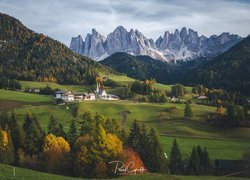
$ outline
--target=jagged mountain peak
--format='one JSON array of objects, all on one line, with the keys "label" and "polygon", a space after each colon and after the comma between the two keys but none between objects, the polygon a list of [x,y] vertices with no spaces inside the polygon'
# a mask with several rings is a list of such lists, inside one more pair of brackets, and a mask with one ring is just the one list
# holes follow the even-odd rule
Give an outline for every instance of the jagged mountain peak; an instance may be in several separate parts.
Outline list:
[{"label": "jagged mountain peak", "polygon": [[124,27],[120,25],[121,26],[117,26],[113,32],[127,32],[126,28],[124,28]]},{"label": "jagged mountain peak", "polygon": [[226,32],[219,35],[213,35],[208,38],[205,36],[199,36],[198,32],[192,29],[184,27],[177,29],[172,33],[165,31],[164,35],[159,37],[156,41],[149,39],[141,32],[137,29],[131,29],[128,32],[127,29],[120,25],[115,28],[113,32],[112,32],[106,37],[103,36],[96,31],[96,29],[92,29],[92,34],[87,34],[83,42],[81,37],[71,39],[70,47],[72,50],[81,54],[87,56],[96,60],[100,60],[116,52],[124,52],[128,53],[132,55],[147,55],[157,59],[166,61],[177,60],[189,60],[202,57],[214,57],[221,53],[222,53],[235,44],[239,42],[242,38],[237,35],[231,34]]},{"label": "jagged mountain peak", "polygon": [[179,35],[180,33],[178,29],[176,29],[174,33],[174,35]]},{"label": "jagged mountain peak", "polygon": [[93,29],[92,27],[92,35],[99,35],[99,34],[94,27]]}]

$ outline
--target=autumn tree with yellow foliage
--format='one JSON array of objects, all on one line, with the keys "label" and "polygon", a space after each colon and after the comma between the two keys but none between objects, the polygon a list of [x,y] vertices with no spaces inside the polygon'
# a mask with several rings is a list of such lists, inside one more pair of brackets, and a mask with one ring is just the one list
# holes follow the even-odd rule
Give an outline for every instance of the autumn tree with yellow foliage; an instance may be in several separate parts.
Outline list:
[{"label": "autumn tree with yellow foliage", "polygon": [[64,173],[67,168],[68,164],[67,153],[71,152],[70,151],[70,146],[69,144],[64,138],[60,137],[56,137],[56,136],[52,134],[48,134],[45,138],[44,140],[43,147],[43,151],[45,155],[46,159],[47,169],[49,172],[62,173]]},{"label": "autumn tree with yellow foliage", "polygon": [[5,131],[0,128],[0,163],[2,163],[11,164],[14,160],[14,151],[12,142],[11,137],[9,132]]},{"label": "autumn tree with yellow foliage", "polygon": [[87,134],[78,138],[75,143],[75,149],[77,152],[75,159],[75,171],[76,169],[75,175],[83,177],[107,177],[110,173],[111,169],[108,168],[108,162],[114,160],[121,159],[121,156],[123,149],[122,141],[116,135],[111,133],[107,133],[101,123],[97,123],[94,130],[91,135]]}]

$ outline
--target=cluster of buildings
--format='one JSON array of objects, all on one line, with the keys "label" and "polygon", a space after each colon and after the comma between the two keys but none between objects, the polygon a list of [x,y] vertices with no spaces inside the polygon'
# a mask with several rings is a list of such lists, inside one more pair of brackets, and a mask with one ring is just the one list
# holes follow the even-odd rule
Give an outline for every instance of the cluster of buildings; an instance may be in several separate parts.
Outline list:
[{"label": "cluster of buildings", "polygon": [[108,95],[104,89],[100,89],[100,86],[97,82],[97,87],[95,92],[93,93],[75,93],[75,95],[72,91],[68,91],[60,90],[55,93],[55,98],[60,105],[60,103],[76,101],[89,100],[89,101],[94,100],[119,100],[119,97],[115,95],[109,94]]}]

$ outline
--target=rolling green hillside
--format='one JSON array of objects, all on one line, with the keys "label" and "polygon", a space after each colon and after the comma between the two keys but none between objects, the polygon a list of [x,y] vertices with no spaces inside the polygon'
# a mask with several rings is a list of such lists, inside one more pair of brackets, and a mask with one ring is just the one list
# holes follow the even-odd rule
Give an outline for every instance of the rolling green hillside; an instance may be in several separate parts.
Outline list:
[{"label": "rolling green hillside", "polygon": [[0,76],[12,79],[40,81],[48,81],[66,84],[93,84],[98,71],[109,71],[98,63],[86,57],[83,57],[74,53],[67,47],[63,44],[45,35],[36,33],[26,27],[18,20],[8,15],[0,13]]},{"label": "rolling green hillside", "polygon": [[39,95],[35,94],[21,92],[15,91],[4,90],[0,89],[0,100],[7,100],[18,101],[32,103],[33,103],[50,102],[52,99],[52,97],[43,95]]},{"label": "rolling green hillside", "polygon": [[143,80],[153,78],[160,82],[164,82],[165,78],[165,77],[161,75],[165,73],[171,68],[171,65],[167,63],[150,58],[152,57],[144,56],[140,56],[136,57],[125,53],[120,52],[122,53],[116,53],[112,55],[100,62],[100,63],[110,67],[118,71],[119,72],[127,74],[130,77],[137,79]]},{"label": "rolling green hillside", "polygon": [[[203,124],[203,119],[206,117],[207,113],[215,111],[214,107],[203,106],[197,105],[193,105],[194,116],[191,121],[183,120],[183,114],[184,104],[179,104],[167,103],[163,104],[141,103],[132,102],[128,101],[114,102],[97,101],[99,102],[83,102],[79,104],[78,113],[79,116],[85,111],[89,111],[93,114],[96,112],[104,115],[109,118],[116,118],[120,124],[125,124],[125,128],[128,130],[134,119],[138,120],[140,123],[144,123],[148,126],[155,127],[160,134],[160,138],[165,152],[169,153],[172,145],[173,138],[176,137],[180,142],[184,158],[187,158],[194,145],[199,145],[206,146],[209,152],[211,151],[211,158],[216,159],[240,159],[242,155],[243,151],[247,150],[250,146],[249,139],[250,141],[249,128],[216,128]],[[122,114],[126,113],[126,117],[124,120]]]},{"label": "rolling green hillside", "polygon": [[120,72],[128,75],[129,77],[141,80],[155,78],[157,82],[163,83],[166,84],[174,84],[180,82],[182,78],[186,71],[188,71],[188,72],[196,67],[200,64],[204,63],[204,62],[209,59],[205,58],[206,59],[200,59],[184,62],[181,61],[176,63],[163,62],[163,61],[156,60],[148,56],[134,56],[122,52],[116,53],[112,55],[101,61],[99,62],[102,64],[109,67],[114,69]]},{"label": "rolling green hillside", "polygon": [[90,90],[91,86],[81,85],[66,85],[54,83],[48,82],[29,81],[18,81],[21,83],[23,91],[26,88],[43,88],[47,86],[47,85],[54,89],[69,90],[76,92],[86,92]]}]

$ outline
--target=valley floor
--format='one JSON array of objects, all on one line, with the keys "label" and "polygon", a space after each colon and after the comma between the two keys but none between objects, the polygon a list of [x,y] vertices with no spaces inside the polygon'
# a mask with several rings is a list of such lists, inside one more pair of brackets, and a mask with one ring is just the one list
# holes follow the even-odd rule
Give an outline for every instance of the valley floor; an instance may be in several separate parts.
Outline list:
[{"label": "valley floor", "polygon": [[23,122],[26,112],[30,111],[34,113],[40,122],[43,129],[47,130],[47,128],[50,116],[52,115],[63,124],[66,132],[72,119],[79,119],[82,114],[86,111],[90,112],[94,115],[95,113],[102,114],[111,119],[114,118],[128,130],[135,119],[141,123],[145,123],[148,127],[150,126],[155,127],[160,135],[160,140],[163,146],[164,151],[169,155],[171,148],[173,139],[176,138],[179,142],[182,153],[184,158],[187,158],[190,153],[193,146],[197,145],[206,146],[212,159],[241,159],[242,152],[250,148],[250,128],[222,128],[207,126],[203,121],[207,114],[207,113],[215,111],[215,107],[192,104],[194,116],[191,120],[184,120],[183,116],[184,104],[170,103],[141,103],[130,101],[124,101],[122,100],[113,102],[105,101],[84,101],[80,103],[74,103],[66,105],[54,105],[52,102],[53,98],[49,96],[45,96],[14,91],[0,90],[0,111],[5,110],[11,110],[13,107],[20,123]]},{"label": "valley floor", "polygon": [[[184,159],[189,157],[193,146],[200,145],[207,148],[209,154],[212,159],[241,159],[244,151],[250,149],[250,128],[222,128],[210,126],[203,122],[208,113],[215,112],[215,107],[193,104],[192,105],[194,117],[190,120],[183,120],[185,104],[171,103],[140,103],[133,101],[121,100],[113,102],[107,101],[85,101],[78,103],[70,103],[66,105],[57,105],[53,104],[53,97],[14,91],[0,90],[0,111],[9,111],[14,110],[20,125],[24,120],[25,114],[29,111],[33,112],[36,116],[44,130],[46,131],[51,114],[63,125],[66,132],[68,131],[71,120],[74,119],[80,120],[82,115],[86,110],[93,114],[97,113],[105,116],[110,119],[114,118],[128,131],[135,119],[140,123],[144,123],[149,127],[155,127],[160,136],[160,141],[163,147],[164,152],[169,156],[171,151],[172,143],[175,138],[178,140],[182,154]],[[20,168],[16,168],[16,175],[13,177],[13,167],[0,164],[0,179],[28,179],[53,179],[73,179],[75,178],[62,177]],[[173,176],[157,174],[145,174],[147,175],[123,177],[120,179],[236,179],[234,178],[212,177],[199,177]],[[50,84],[54,87],[82,92],[87,91],[90,87],[81,86]],[[34,82],[21,82],[31,87],[45,87],[46,83]],[[169,86],[157,85],[160,87],[170,89]],[[117,89],[111,89],[111,91],[117,91]]]}]

